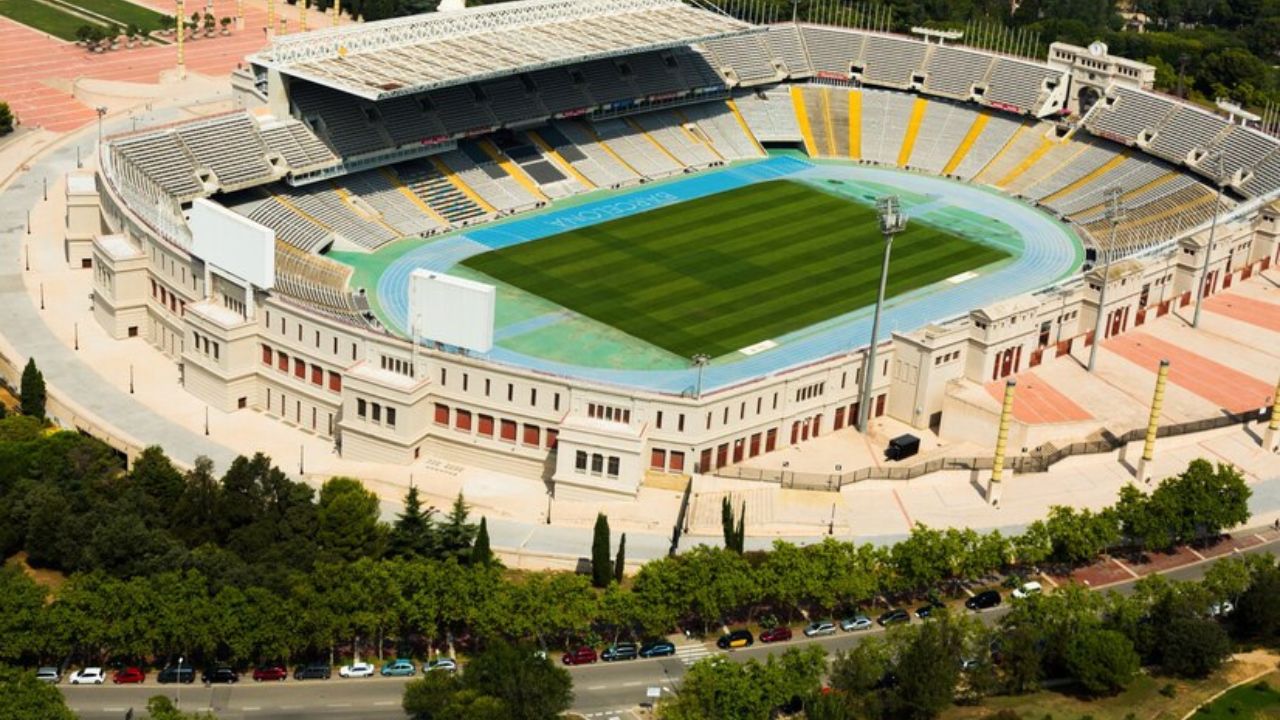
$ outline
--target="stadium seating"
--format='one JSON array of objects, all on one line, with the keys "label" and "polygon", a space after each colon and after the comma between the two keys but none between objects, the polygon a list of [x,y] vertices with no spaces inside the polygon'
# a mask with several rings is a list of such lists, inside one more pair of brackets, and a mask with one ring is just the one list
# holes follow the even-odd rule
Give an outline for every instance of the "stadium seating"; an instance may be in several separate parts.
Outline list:
[{"label": "stadium seating", "polygon": [[1042,65],[1011,58],[998,57],[990,71],[985,98],[988,102],[1012,106],[1022,112],[1034,111],[1040,108],[1042,95],[1048,82],[1056,76],[1061,79],[1061,74]]},{"label": "stadium seating", "polygon": [[976,136],[971,138],[971,143],[966,150],[963,143],[957,148],[957,152],[948,161],[948,165],[954,165],[949,174],[966,180],[972,179],[988,165],[1019,132],[1029,124],[1006,115],[982,111],[975,122],[985,119]]},{"label": "stadium seating", "polygon": [[928,46],[921,42],[895,36],[873,34],[868,36],[866,49],[863,60],[864,67],[863,80],[868,83],[905,89],[911,86],[913,75],[922,72],[926,52]]},{"label": "stadium seating", "polygon": [[395,173],[403,184],[417,197],[436,213],[454,226],[461,226],[485,217],[489,211],[463,192],[446,178],[444,174],[431,162],[424,160],[415,160],[399,164],[394,167]]},{"label": "stadium seating", "polygon": [[985,85],[991,67],[996,61],[990,55],[963,48],[944,46],[937,46],[932,49],[924,71],[925,75],[924,89],[929,93],[964,100],[970,99],[974,85]]},{"label": "stadium seating", "polygon": [[868,89],[863,91],[862,118],[862,154],[864,159],[884,165],[896,165],[908,124],[915,97],[908,94]]},{"label": "stadium seating", "polygon": [[510,213],[535,207],[540,201],[508,174],[494,161],[473,145],[465,144],[459,148],[433,157],[455,174],[459,180],[500,213]]},{"label": "stadium seating", "polygon": [[1167,171],[1167,167],[1158,161],[1139,154],[1126,155],[1124,161],[1113,167],[1108,172],[1093,177],[1086,182],[1073,185],[1069,190],[1045,199],[1044,204],[1062,214],[1067,216],[1103,202],[1106,189],[1112,187],[1120,187],[1125,193],[1152,182]]},{"label": "stadium seating", "polygon": [[232,205],[232,209],[254,221],[275,231],[277,240],[287,244],[304,252],[318,252],[326,249],[333,244],[335,238],[332,232],[300,214],[276,197],[269,197],[262,200]]},{"label": "stadium seating", "polygon": [[690,132],[676,115],[670,112],[660,111],[640,114],[628,120],[645,133],[649,139],[656,143],[679,164],[687,168],[706,167],[724,161],[707,142]]},{"label": "stadium seating", "polygon": [[726,75],[730,73],[740,81],[752,83],[775,81],[780,79],[780,74],[772,61],[772,55],[760,36],[752,34],[706,41],[705,46],[717,60],[717,67]]},{"label": "stadium seating", "polygon": [[501,123],[512,123],[524,121],[534,118],[546,117],[549,113],[525,85],[521,77],[507,77],[481,84],[480,88],[494,117]]},{"label": "stadium seating", "polygon": [[303,121],[307,122],[337,155],[347,158],[389,149],[395,145],[381,128],[373,123],[367,109],[371,106],[332,90],[308,83],[296,83],[291,87],[290,97]]},{"label": "stadium seating", "polygon": [[1086,126],[1093,132],[1131,145],[1136,143],[1140,136],[1154,131],[1170,114],[1176,105],[1169,99],[1118,86],[1110,106],[1101,101],[1091,110],[1086,121]]},{"label": "stadium seating", "polygon": [[792,106],[789,88],[783,87],[736,94],[734,100],[753,135],[761,142],[773,142],[796,143],[801,142],[801,135]]},{"label": "stadium seating", "polygon": [[204,187],[197,175],[197,169],[192,158],[176,135],[168,132],[157,132],[138,135],[114,140],[111,147],[162,188],[167,193],[181,200],[187,200],[203,193]]},{"label": "stadium seating", "polygon": [[763,38],[771,57],[781,61],[791,79],[807,77],[813,74],[813,68],[803,44],[798,26],[790,23],[771,25]]},{"label": "stadium seating", "polygon": [[290,210],[333,234],[336,239],[343,239],[358,247],[374,249],[386,243],[408,234],[388,225],[371,211],[353,204],[345,192],[328,183],[318,183],[296,188],[285,185],[272,186],[274,197]]},{"label": "stadium seating", "polygon": [[346,175],[336,181],[341,188],[354,197],[367,204],[380,215],[383,222],[397,229],[401,235],[426,235],[443,230],[445,226],[429,214],[398,186],[394,176],[380,170],[373,170]]},{"label": "stadium seating", "polygon": [[294,172],[304,172],[335,164],[338,160],[337,156],[302,123],[292,118],[284,120],[271,119],[270,124],[264,124],[260,132],[263,141],[269,151],[279,153]]},{"label": "stadium seating", "polygon": [[588,185],[580,182],[571,171],[567,173],[561,169],[559,163],[524,133],[503,132],[494,136],[493,144],[508,158],[535,184],[543,195],[549,198],[562,198],[588,190]]},{"label": "stadium seating", "polygon": [[762,157],[764,152],[727,105],[723,103],[707,103],[687,106],[679,110],[678,114],[687,120],[693,122],[711,144],[717,154],[724,159],[737,160]]},{"label": "stadium seating", "polygon": [[1228,125],[1224,119],[1213,114],[1189,107],[1177,107],[1164,123],[1160,127],[1148,151],[1174,163],[1188,163],[1193,149],[1211,146]]},{"label": "stadium seating", "polygon": [[1254,166],[1251,177],[1243,184],[1243,190],[1250,195],[1255,196],[1263,194],[1280,186],[1280,149],[1272,151],[1268,156]]},{"label": "stadium seating", "polygon": [[1104,173],[1123,160],[1117,145],[1089,138],[1083,140],[1075,139],[1061,143],[1055,150],[1060,150],[1059,154],[1052,159],[1047,156],[1040,164],[1048,169],[1045,173],[1029,172],[1024,175],[1020,184],[1011,185],[1008,189],[1022,196],[1038,200],[1052,197],[1059,193],[1068,193],[1074,184],[1086,182],[1094,173]]},{"label": "stadium seating", "polygon": [[427,97],[447,132],[452,133],[465,133],[484,128],[496,128],[499,124],[497,119],[490,113],[485,103],[481,102],[479,94],[469,85],[448,87],[428,92]]},{"label": "stadium seating", "polygon": [[[1240,126],[1231,126],[1212,148],[1222,156],[1224,170],[1228,179],[1237,173],[1261,162],[1276,146],[1276,139],[1251,129]],[[1206,176],[1216,180],[1216,164],[1207,157],[1203,157],[1197,166]]]},{"label": "stadium seating", "polygon": [[537,130],[538,134],[550,144],[563,158],[598,187],[618,187],[640,182],[641,176],[618,156],[603,145],[586,125],[576,121],[561,121]]},{"label": "stadium seating", "polygon": [[834,74],[848,79],[852,65],[860,62],[865,38],[863,34],[849,32],[837,29],[815,26],[801,25],[801,35],[815,72]]},{"label": "stadium seating", "polygon": [[270,181],[279,175],[266,159],[267,149],[261,140],[255,123],[247,113],[233,113],[178,126],[176,132],[198,166],[206,168],[213,172],[223,190],[233,190]]},{"label": "stadium seating", "polygon": [[995,186],[1027,162],[1032,154],[1040,149],[1052,132],[1052,125],[1046,121],[1022,126],[992,158],[990,162],[973,177],[974,181]]},{"label": "stadium seating", "polygon": [[[551,113],[557,113],[586,108],[593,103],[585,91],[585,80],[579,83],[567,68],[551,68],[532,72],[529,76],[532,82],[538,87],[539,97],[544,107]],[[580,72],[577,77],[581,77]]]},{"label": "stadium seating", "polygon": [[420,142],[425,139],[445,136],[448,132],[436,113],[428,108],[432,106],[422,97],[402,96],[378,102],[378,108],[385,131],[390,137],[394,145],[401,146]]},{"label": "stadium seating", "polygon": [[288,244],[278,241],[276,245],[275,258],[276,281],[274,290],[341,321],[356,325],[367,325],[357,302],[348,287],[349,280],[353,272],[351,268],[326,258],[299,251]]},{"label": "stadium seating", "polygon": [[592,122],[593,132],[600,143],[608,148],[628,166],[643,177],[654,179],[681,173],[684,169],[674,158],[667,154],[660,152],[628,123],[617,119]]},{"label": "stadium seating", "polygon": [[932,174],[939,174],[965,137],[977,113],[974,108],[941,101],[930,101],[908,162],[910,168],[924,170]]}]

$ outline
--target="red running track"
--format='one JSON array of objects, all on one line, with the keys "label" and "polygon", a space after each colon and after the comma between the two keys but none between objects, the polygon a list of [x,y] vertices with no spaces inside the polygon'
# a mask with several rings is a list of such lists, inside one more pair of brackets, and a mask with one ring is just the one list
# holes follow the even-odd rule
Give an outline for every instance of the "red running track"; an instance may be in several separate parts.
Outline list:
[{"label": "red running track", "polygon": [[1204,301],[1204,308],[1215,313],[1272,331],[1280,332],[1280,305],[1229,293],[1212,295]]},{"label": "red running track", "polygon": [[1233,413],[1256,409],[1266,403],[1272,392],[1272,386],[1249,375],[1142,332],[1130,332],[1112,338],[1104,342],[1105,349],[1147,370],[1154,376],[1162,359],[1170,360],[1169,381]]}]

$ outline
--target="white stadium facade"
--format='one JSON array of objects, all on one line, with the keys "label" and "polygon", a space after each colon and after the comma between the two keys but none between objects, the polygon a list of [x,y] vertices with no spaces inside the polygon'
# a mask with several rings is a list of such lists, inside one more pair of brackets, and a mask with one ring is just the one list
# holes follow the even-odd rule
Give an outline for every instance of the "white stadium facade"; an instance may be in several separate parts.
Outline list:
[{"label": "white stadium facade", "polygon": [[[1053,44],[1047,59],[1034,60],[880,32],[791,21],[760,26],[736,19],[709,5],[671,0],[523,0],[279,37],[232,78],[241,111],[106,138],[95,174],[74,174],[68,183],[67,254],[72,265],[94,267],[95,317],[116,338],[142,336],[180,366],[185,390],[224,412],[260,412],[332,440],[346,459],[409,464],[431,456],[549,481],[559,494],[634,494],[646,473],[708,472],[853,424],[867,347],[847,348],[766,372],[675,391],[526,366],[407,338],[380,322],[347,265],[325,256],[328,252],[362,253],[405,237],[434,236],[544,209],[574,195],[721,169],[764,157],[766,146],[994,188],[1072,229],[1094,258],[1110,259],[1109,278],[1091,261],[1048,285],[977,307],[955,307],[882,340],[868,400],[873,413],[953,437],[994,434],[994,414],[948,401],[949,382],[993,382],[1091,342],[1102,286],[1106,283],[1105,334],[1121,333],[1195,299],[1201,282],[1210,294],[1278,261],[1280,144],[1238,118],[1220,116],[1152,91],[1153,69],[1094,48]],[[1113,228],[1101,193],[1120,186],[1129,214]]]}]

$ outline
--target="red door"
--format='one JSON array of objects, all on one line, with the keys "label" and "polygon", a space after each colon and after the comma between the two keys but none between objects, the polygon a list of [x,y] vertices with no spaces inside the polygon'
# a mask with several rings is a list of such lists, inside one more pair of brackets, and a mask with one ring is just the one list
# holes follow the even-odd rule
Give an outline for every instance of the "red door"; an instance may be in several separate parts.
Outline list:
[{"label": "red door", "polygon": [[882,394],[876,398],[875,417],[879,417],[883,416],[885,407],[886,395]]},{"label": "red door", "polygon": [[742,438],[734,441],[733,454],[733,462],[737,463],[741,462],[744,456],[745,448],[745,442]]},{"label": "red door", "polygon": [[793,421],[791,431],[791,435],[790,444],[794,445],[798,443],[799,439],[800,424],[799,421]]},{"label": "red door", "polygon": [[776,449],[777,439],[777,428],[772,428],[767,431],[766,438],[765,452],[771,452]]}]

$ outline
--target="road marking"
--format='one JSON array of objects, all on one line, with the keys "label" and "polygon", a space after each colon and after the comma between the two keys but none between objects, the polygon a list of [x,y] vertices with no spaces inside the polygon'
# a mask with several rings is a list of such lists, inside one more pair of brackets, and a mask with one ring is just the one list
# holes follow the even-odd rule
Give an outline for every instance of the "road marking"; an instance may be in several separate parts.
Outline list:
[{"label": "road marking", "polygon": [[914,524],[903,502],[896,489],[891,491],[894,499],[905,521],[908,531],[914,529]]},{"label": "road marking", "polygon": [[247,711],[257,711],[261,709],[261,707],[259,706],[247,706],[243,708],[242,709],[242,710]]},{"label": "road marking", "polygon": [[125,712],[129,708],[121,707],[104,707],[101,709],[105,712]]},{"label": "road marking", "polygon": [[390,706],[398,704],[397,702],[393,701],[378,701],[373,703],[374,706]]},{"label": "road marking", "polygon": [[592,686],[585,688],[592,691],[606,689],[609,687],[606,685],[598,685]]},{"label": "road marking", "polygon": [[1041,576],[1052,588],[1057,589],[1059,588],[1059,584],[1050,576],[1041,572]]},{"label": "road marking", "polygon": [[327,707],[332,708],[348,708],[353,706],[349,703],[339,703],[337,704],[328,704]]},{"label": "road marking", "polygon": [[627,682],[620,685],[623,687],[630,687],[639,686],[643,684],[642,682],[638,681],[633,681],[631,682]]},{"label": "road marking", "polygon": [[1206,558],[1192,547],[1188,544],[1187,548],[1190,552],[1200,560],[1205,560]]}]

